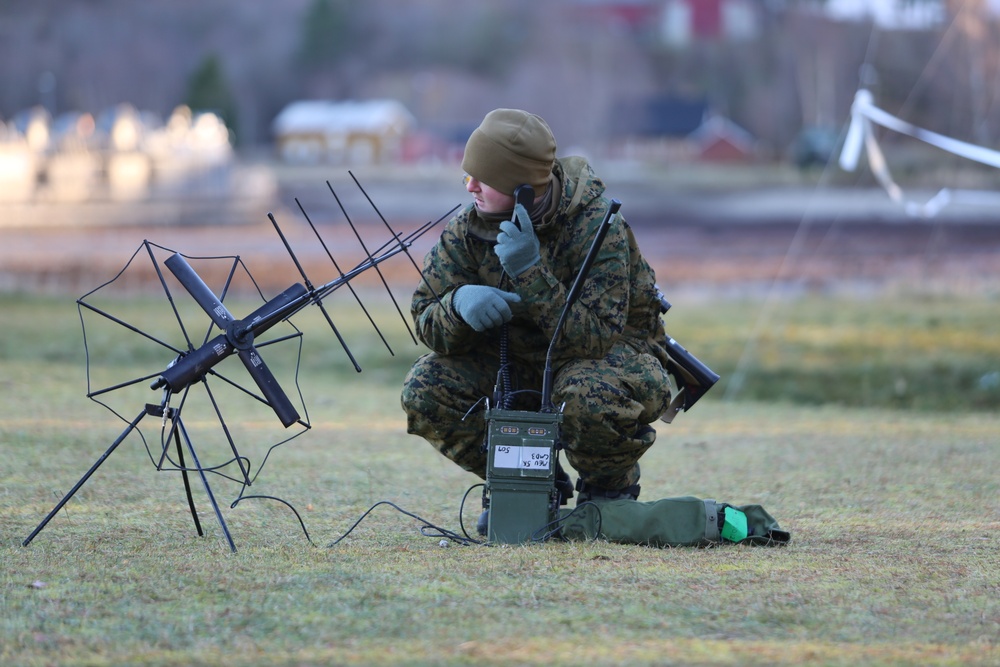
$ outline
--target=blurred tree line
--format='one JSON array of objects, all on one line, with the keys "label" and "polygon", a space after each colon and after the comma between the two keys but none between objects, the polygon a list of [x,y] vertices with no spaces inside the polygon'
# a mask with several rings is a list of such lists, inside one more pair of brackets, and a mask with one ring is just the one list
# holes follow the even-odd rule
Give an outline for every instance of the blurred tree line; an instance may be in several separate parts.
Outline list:
[{"label": "blurred tree line", "polygon": [[[590,0],[512,0],[502,3],[458,3],[451,0],[282,0],[172,0],[168,3],[121,0],[0,0],[0,119],[39,103],[55,114],[71,110],[95,112],[122,102],[165,115],[179,103],[220,112],[244,147],[269,143],[271,120],[290,100],[392,97],[406,104],[424,128],[461,141],[487,110],[503,105],[531,109],[549,119],[563,147],[597,149],[631,130],[621,110],[659,96],[699,98],[755,135],[768,154],[780,157],[804,127],[842,128],[858,87],[871,88],[882,108],[943,134],[991,146],[1000,138],[1000,116],[994,108],[1000,85],[1000,27],[986,0],[907,0],[911,3],[941,3],[944,19],[925,29],[891,30],[863,21],[833,21],[822,10],[822,0],[748,0],[756,12],[758,31],[741,39],[704,38],[679,48],[664,41],[662,20],[623,20],[619,3]],[[655,9],[667,0],[631,3]]]}]

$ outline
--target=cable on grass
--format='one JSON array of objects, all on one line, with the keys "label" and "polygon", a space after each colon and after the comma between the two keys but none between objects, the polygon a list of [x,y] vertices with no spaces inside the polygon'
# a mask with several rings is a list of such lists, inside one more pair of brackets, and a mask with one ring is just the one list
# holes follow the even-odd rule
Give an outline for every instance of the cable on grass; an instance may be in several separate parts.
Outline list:
[{"label": "cable on grass", "polygon": [[241,496],[231,503],[230,508],[235,509],[238,504],[245,500],[252,499],[256,499],[273,500],[281,503],[285,505],[292,511],[299,523],[305,537],[309,543],[315,545],[310,537],[303,520],[300,514],[291,503],[275,496],[265,495],[250,495],[248,496]]},{"label": "cable on grass", "polygon": [[478,544],[483,542],[470,536],[467,531],[464,525],[464,507],[470,493],[477,488],[482,488],[485,486],[482,482],[469,487],[463,495],[459,510],[459,522],[462,532],[466,539]]},{"label": "cable on grass", "polygon": [[[444,538],[464,546],[483,543],[479,541],[440,527],[417,515],[403,509],[392,502],[383,500],[376,503],[361,515],[358,519],[345,533],[329,544],[328,548],[335,546],[347,537],[366,518],[377,508],[382,505],[387,505],[401,513],[423,523],[420,529],[421,534],[429,537]],[[437,532],[427,532],[432,530]]]},{"label": "cable on grass", "polygon": [[[462,519],[462,514],[467,499],[471,491],[484,485],[476,484],[469,488],[462,497],[459,520],[463,535],[440,527],[415,514],[405,510],[390,501],[384,500],[377,503],[371,507],[344,533],[328,545],[329,549],[343,540],[373,511],[381,505],[387,505],[406,515],[423,523],[420,529],[421,534],[428,537],[441,538],[450,540],[464,546],[483,544],[484,542],[469,535]],[[289,508],[295,516],[307,541],[311,544],[316,544],[311,538],[300,514],[292,504],[281,498],[268,495],[250,495],[238,497],[230,506],[232,510],[243,501],[251,499],[272,500],[283,504]]]}]

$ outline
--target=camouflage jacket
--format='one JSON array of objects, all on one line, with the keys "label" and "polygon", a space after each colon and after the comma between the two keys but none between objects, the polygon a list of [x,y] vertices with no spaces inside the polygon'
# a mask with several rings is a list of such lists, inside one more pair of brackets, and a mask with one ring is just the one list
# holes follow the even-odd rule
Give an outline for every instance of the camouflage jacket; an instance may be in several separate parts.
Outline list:
[{"label": "camouflage jacket", "polygon": [[[604,197],[605,185],[584,158],[572,157],[558,159],[553,169],[559,201],[553,212],[533,224],[540,243],[541,261],[513,279],[505,274],[493,250],[495,234],[483,233],[484,223],[471,203],[448,222],[439,239],[424,259],[423,281],[414,294],[411,310],[418,338],[438,354],[466,353],[486,345],[498,350],[501,327],[479,333],[463,322],[453,307],[452,298],[456,289],[467,284],[487,285],[518,293],[522,302],[512,304],[513,318],[509,324],[509,350],[516,357],[542,365],[567,297],[611,200]],[[623,340],[639,351],[652,353],[666,365],[665,337],[653,271],[641,254],[633,234],[620,213],[612,223],[574,306],[570,310],[554,350],[554,360],[573,358],[603,358],[617,341]]]}]

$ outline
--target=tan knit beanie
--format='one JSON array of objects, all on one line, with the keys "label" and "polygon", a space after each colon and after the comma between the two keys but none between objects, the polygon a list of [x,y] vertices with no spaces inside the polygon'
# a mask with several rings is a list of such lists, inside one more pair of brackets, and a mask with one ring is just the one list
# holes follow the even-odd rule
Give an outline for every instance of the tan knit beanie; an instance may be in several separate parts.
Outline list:
[{"label": "tan knit beanie", "polygon": [[555,159],[557,145],[550,128],[544,120],[538,116],[521,110],[507,109],[497,109],[487,114],[478,128],[474,130],[467,143],[462,163],[463,170],[476,179],[503,193],[512,194],[519,185],[527,183],[535,189],[536,196],[542,194],[546,189]]}]

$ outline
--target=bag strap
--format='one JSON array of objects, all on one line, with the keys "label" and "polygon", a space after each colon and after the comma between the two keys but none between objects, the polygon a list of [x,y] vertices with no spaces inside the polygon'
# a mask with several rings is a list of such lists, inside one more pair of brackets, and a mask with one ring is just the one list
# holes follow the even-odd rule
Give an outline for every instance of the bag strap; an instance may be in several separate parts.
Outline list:
[{"label": "bag strap", "polygon": [[718,505],[714,499],[704,499],[705,511],[705,520],[706,524],[705,531],[705,539],[712,543],[719,543],[721,540],[721,528],[718,524]]}]

